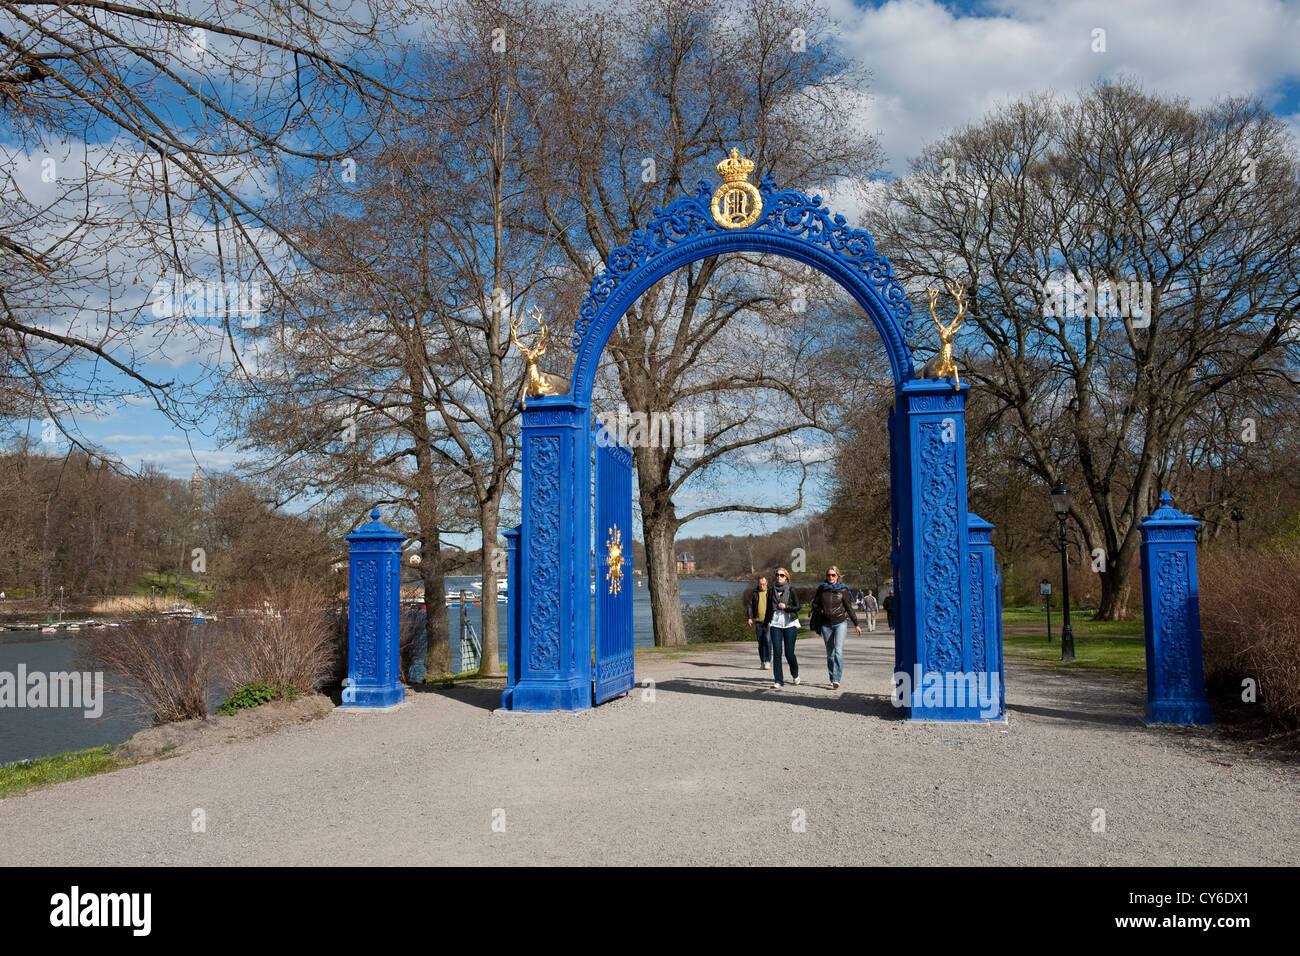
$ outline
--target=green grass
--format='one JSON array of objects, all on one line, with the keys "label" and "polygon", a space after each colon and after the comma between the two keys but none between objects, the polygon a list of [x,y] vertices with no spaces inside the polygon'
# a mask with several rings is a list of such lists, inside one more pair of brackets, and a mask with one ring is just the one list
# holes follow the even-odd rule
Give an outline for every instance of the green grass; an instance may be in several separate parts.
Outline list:
[{"label": "green grass", "polygon": [[206,607],[211,596],[211,591],[200,591],[200,586],[211,582],[203,578],[181,575],[181,596],[176,595],[174,575],[154,572],[145,573],[137,582],[129,594],[146,598],[150,597],[152,587],[158,587],[157,599],[173,601],[182,599],[197,607]]},{"label": "green grass", "polygon": [[95,748],[0,765],[0,798],[31,789],[113,770],[126,764],[112,755],[113,747],[103,746]]},{"label": "green grass", "polygon": [[[1139,617],[1124,621],[1091,621],[1091,611],[1071,609],[1071,627],[1076,639],[1082,634],[1090,636],[1110,635],[1115,636],[1141,636],[1143,632],[1143,620]],[[1002,617],[1004,628],[1032,626],[1046,639],[1046,615],[1041,607],[1033,608],[1004,608]],[[1058,608],[1053,608],[1052,619],[1052,639],[1056,641],[1060,631],[1062,619]]]},{"label": "green grass", "polygon": [[[437,685],[448,688],[455,686],[457,682],[467,682],[477,680],[492,680],[496,678],[482,676],[478,668],[474,668],[454,674],[438,677],[426,676],[424,683]],[[498,678],[506,676],[507,668],[505,661],[499,663]]]},{"label": "green grass", "polygon": [[1143,623],[1140,619],[1124,621],[1092,621],[1086,615],[1071,615],[1071,629],[1074,637],[1075,661],[1065,663],[1060,660],[1060,638],[1061,620],[1059,614],[1053,613],[1051,644],[1047,641],[1046,618],[1041,608],[1010,608],[1003,611],[1004,638],[1003,643],[1005,656],[1040,661],[1063,669],[1095,669],[1141,673],[1145,672],[1145,651]]}]

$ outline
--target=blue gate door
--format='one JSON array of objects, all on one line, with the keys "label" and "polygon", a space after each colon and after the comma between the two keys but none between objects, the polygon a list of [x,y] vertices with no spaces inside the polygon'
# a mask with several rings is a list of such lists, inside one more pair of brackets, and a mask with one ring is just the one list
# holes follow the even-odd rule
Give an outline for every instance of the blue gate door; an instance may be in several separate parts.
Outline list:
[{"label": "blue gate door", "polygon": [[598,704],[631,691],[634,683],[632,592],[632,458],[630,451],[610,440],[606,431],[596,443],[594,548],[595,564],[594,701]]}]

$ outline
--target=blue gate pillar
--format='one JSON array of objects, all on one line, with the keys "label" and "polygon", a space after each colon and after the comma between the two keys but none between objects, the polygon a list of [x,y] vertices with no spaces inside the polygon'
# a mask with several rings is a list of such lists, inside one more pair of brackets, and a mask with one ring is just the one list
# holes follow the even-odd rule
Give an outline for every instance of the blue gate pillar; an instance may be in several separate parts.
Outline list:
[{"label": "blue gate pillar", "polygon": [[972,619],[967,507],[964,411],[968,384],[955,389],[951,379],[912,380],[899,384],[890,418],[893,521],[894,533],[896,700],[910,719],[963,720],[995,719],[968,693],[971,670]]},{"label": "blue gate pillar", "polygon": [[[980,693],[985,693],[986,715],[1001,717],[1005,714],[1003,689],[1002,628],[1000,576],[991,539],[994,525],[970,512],[966,520],[970,585],[970,610],[971,637],[967,669],[976,675]],[[992,701],[997,703],[997,714],[988,714]]]},{"label": "blue gate pillar", "polygon": [[1204,685],[1195,542],[1195,530],[1201,523],[1173,507],[1171,496],[1165,491],[1160,498],[1160,507],[1141,521],[1141,560],[1148,697],[1145,716],[1148,723],[1207,724],[1214,722]]},{"label": "blue gate pillar", "polygon": [[506,612],[507,632],[507,685],[503,695],[503,708],[510,709],[513,688],[518,679],[521,653],[520,649],[521,633],[520,621],[518,613],[522,603],[522,592],[519,574],[519,543],[522,525],[503,532],[507,545],[507,608]]},{"label": "blue gate pillar", "polygon": [[401,545],[406,536],[379,521],[380,513],[376,508],[370,512],[371,521],[345,537],[349,544],[349,575],[348,684],[344,687],[341,706],[364,708],[388,707],[405,701],[405,689],[400,680],[400,593]]},{"label": "blue gate pillar", "polygon": [[520,629],[518,667],[510,671],[502,706],[512,710],[544,711],[585,709],[592,706],[590,569],[591,565],[591,524],[590,409],[584,402],[565,396],[529,397],[521,416],[522,452],[522,524],[520,528],[516,576],[512,579],[510,599],[519,609],[510,616]]}]

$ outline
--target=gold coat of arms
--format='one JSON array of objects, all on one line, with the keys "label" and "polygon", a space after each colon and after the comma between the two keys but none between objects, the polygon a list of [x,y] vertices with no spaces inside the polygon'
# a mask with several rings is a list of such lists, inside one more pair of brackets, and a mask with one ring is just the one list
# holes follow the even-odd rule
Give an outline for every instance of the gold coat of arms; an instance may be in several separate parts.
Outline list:
[{"label": "gold coat of arms", "polygon": [[714,221],[720,226],[727,229],[745,228],[754,224],[761,214],[763,203],[759,190],[747,180],[755,168],[755,162],[741,157],[737,148],[732,148],[730,157],[717,164],[716,168],[722,179],[722,184],[712,197],[711,210]]},{"label": "gold coat of arms", "polygon": [[620,529],[615,525],[609,529],[607,543],[607,580],[609,584],[609,594],[616,596],[620,593],[622,584],[623,562],[623,555]]}]

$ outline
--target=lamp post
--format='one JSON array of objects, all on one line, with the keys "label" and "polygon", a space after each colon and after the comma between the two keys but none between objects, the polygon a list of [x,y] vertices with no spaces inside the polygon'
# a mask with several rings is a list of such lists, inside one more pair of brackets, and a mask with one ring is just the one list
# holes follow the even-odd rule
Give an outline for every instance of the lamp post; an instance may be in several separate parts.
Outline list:
[{"label": "lamp post", "polygon": [[1051,492],[1052,506],[1058,518],[1059,532],[1059,541],[1061,553],[1063,620],[1061,635],[1061,661],[1071,661],[1075,659],[1072,630],[1070,622],[1066,522],[1069,512],[1070,492],[1063,479],[1058,479]]},{"label": "lamp post", "polygon": [[1234,507],[1231,512],[1230,519],[1234,522],[1235,532],[1236,548],[1240,550],[1240,523],[1245,518],[1244,511],[1239,507]]}]

